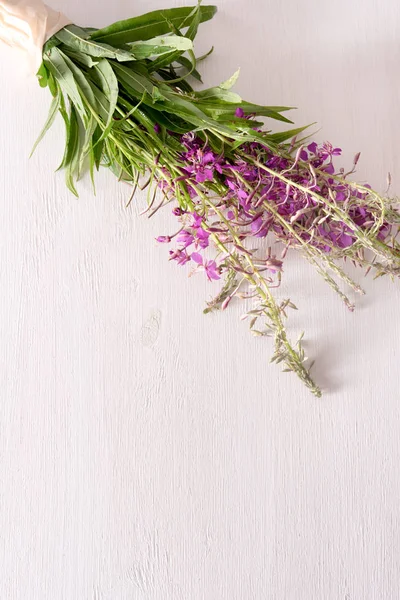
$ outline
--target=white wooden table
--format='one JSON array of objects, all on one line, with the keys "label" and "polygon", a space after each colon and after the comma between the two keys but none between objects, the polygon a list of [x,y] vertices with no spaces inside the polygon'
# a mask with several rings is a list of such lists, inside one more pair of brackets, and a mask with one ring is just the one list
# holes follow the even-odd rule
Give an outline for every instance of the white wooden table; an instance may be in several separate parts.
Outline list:
[{"label": "white wooden table", "polygon": [[[100,174],[95,198],[87,178],[81,182],[79,200],[66,192],[62,175],[53,173],[62,151],[62,123],[50,133],[30,162],[27,155],[48,109],[49,95],[24,75],[22,57],[0,47],[0,289],[0,596],[1,600],[395,600],[400,597],[400,389],[400,282],[363,280],[368,293],[351,315],[305,262],[293,254],[286,264],[285,286],[300,309],[292,320],[293,334],[305,328],[309,355],[317,357],[315,375],[327,392],[322,400],[313,399],[295,378],[269,365],[270,342],[252,338],[238,318],[243,307],[235,305],[221,315],[202,316],[203,302],[216,290],[199,276],[188,279],[184,271],[167,261],[167,249],[153,242],[156,235],[167,233],[168,211],[149,220],[139,216],[137,205],[125,209],[126,190],[107,173]],[[201,30],[198,45],[200,53],[214,43],[215,53],[203,66],[206,83],[215,84],[243,68],[237,91],[255,102],[299,106],[293,116],[299,125],[316,121],[321,128],[315,137],[343,147],[346,165],[362,150],[357,176],[384,191],[387,171],[393,174],[393,193],[400,193],[399,141],[400,127],[400,6],[396,0],[302,0],[218,0],[219,15]],[[60,1],[57,6],[80,24],[97,26],[163,6],[162,0]]]}]

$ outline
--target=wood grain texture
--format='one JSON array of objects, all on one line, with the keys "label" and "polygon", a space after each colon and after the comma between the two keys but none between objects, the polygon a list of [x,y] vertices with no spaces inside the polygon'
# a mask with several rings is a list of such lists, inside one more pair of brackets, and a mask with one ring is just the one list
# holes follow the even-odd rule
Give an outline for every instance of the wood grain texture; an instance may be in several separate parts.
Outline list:
[{"label": "wood grain texture", "polygon": [[[314,400],[294,378],[269,365],[269,341],[253,339],[238,318],[242,309],[237,305],[220,315],[204,317],[201,308],[214,289],[200,277],[191,278],[167,261],[167,250],[154,242],[155,235],[168,233],[169,215],[160,213],[151,220],[139,216],[137,206],[125,207],[127,191],[106,172],[100,175],[95,198],[86,179],[81,182],[79,201],[66,192],[62,176],[53,173],[63,146],[60,122],[29,162],[28,153],[47,111],[49,99],[32,78],[25,78],[22,58],[3,46],[0,52],[1,104],[0,175],[0,599],[18,600],[397,600],[400,596],[400,393],[398,384],[400,351],[400,285],[389,281],[365,279],[368,294],[351,315],[305,263],[293,255],[287,263],[285,286],[300,309],[292,321],[293,334],[305,328],[308,353],[318,359],[315,372],[326,393],[322,401]],[[395,193],[400,194],[398,149],[400,113],[400,8],[397,0],[316,1],[218,0],[219,16],[200,31],[199,51],[215,44],[215,55],[204,64],[206,83],[215,84],[242,66],[237,90],[255,101],[297,106],[296,123],[319,122],[318,138],[344,147],[346,162],[362,150],[358,176],[384,191],[387,171],[392,172]],[[57,6],[78,23],[97,26],[168,4],[159,0],[102,2],[59,1]]]}]

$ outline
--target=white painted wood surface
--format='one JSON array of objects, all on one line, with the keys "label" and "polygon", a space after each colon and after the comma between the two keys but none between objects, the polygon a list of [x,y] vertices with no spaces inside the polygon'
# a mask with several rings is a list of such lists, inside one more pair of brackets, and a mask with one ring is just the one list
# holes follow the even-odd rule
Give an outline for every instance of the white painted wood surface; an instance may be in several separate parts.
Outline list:
[{"label": "white painted wood surface", "polygon": [[[254,340],[238,317],[242,309],[236,305],[221,315],[202,316],[203,301],[213,290],[200,276],[188,279],[182,270],[167,262],[167,250],[153,242],[156,235],[167,232],[169,215],[159,213],[152,221],[140,216],[135,205],[125,210],[126,190],[105,172],[99,178],[96,198],[86,178],[81,184],[79,201],[65,190],[62,175],[53,173],[62,149],[60,122],[30,161],[28,153],[47,111],[49,99],[32,78],[24,78],[22,58],[3,46],[0,51],[1,104],[0,117],[0,367],[0,599],[10,600],[397,600],[400,596],[400,393],[398,384],[400,348],[400,283],[365,279],[368,294],[352,316],[303,261],[293,255],[287,263],[285,286],[300,309],[291,321],[294,333],[305,327],[309,353],[317,358],[315,373],[326,393],[322,401],[313,399],[294,378],[268,365],[271,348],[267,340]],[[238,91],[256,101],[297,106],[296,123],[319,122],[318,138],[344,147],[346,160],[362,150],[358,176],[384,191],[387,171],[393,173],[393,193],[400,192],[399,144],[400,100],[400,8],[397,0],[302,0],[218,0],[219,16],[201,29],[199,50],[215,45],[215,54],[204,66],[206,83],[217,83],[242,66]],[[105,3],[59,0],[58,6],[79,24],[101,25],[163,6],[162,0]]]}]

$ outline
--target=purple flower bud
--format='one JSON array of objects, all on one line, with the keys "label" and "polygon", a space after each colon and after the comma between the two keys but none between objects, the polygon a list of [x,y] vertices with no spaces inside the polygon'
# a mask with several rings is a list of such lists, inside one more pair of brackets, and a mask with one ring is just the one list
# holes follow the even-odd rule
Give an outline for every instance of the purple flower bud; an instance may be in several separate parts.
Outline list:
[{"label": "purple flower bud", "polygon": [[156,134],[159,134],[161,132],[161,128],[159,124],[157,122],[154,126],[154,130]]},{"label": "purple flower bud", "polygon": [[238,107],[235,112],[235,116],[239,118],[244,118],[245,114],[243,109],[240,107]]},{"label": "purple flower bud", "polygon": [[169,236],[160,236],[156,238],[156,241],[160,243],[170,243],[171,241],[171,237]]}]

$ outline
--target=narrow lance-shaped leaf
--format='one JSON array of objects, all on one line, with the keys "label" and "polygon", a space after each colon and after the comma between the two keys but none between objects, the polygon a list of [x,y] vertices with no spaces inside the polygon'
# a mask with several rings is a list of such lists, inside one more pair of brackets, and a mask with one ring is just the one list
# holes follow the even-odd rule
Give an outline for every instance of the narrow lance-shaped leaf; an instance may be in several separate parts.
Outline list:
[{"label": "narrow lance-shaped leaf", "polygon": [[114,59],[120,61],[131,61],[133,58],[130,52],[99,42],[88,39],[85,31],[74,25],[69,25],[56,34],[56,38],[69,47],[80,52],[93,57]]},{"label": "narrow lance-shaped leaf", "polygon": [[46,65],[57,81],[64,92],[71,100],[84,123],[87,123],[87,116],[85,107],[81,97],[73,74],[58,47],[53,47],[49,52],[44,55],[44,60]]},{"label": "narrow lance-shaped leaf", "polygon": [[159,56],[153,60],[148,64],[148,72],[151,73],[158,71],[167,67],[178,61],[178,59],[182,56],[182,52],[173,50]]},{"label": "narrow lance-shaped leaf", "polygon": [[160,88],[167,101],[153,104],[155,109],[156,109],[169,111],[186,119],[199,130],[203,130],[209,128],[214,129],[220,133],[233,138],[242,138],[241,134],[236,132],[235,130],[217,122],[209,117],[202,111],[191,101],[183,96],[170,92],[165,84],[161,84]]},{"label": "narrow lance-shaped leaf", "polygon": [[312,124],[306,126],[282,132],[271,134],[270,134],[269,138],[273,143],[278,144],[279,144],[293,138],[304,131],[312,125]]},{"label": "narrow lance-shaped leaf", "polygon": [[129,68],[125,66],[118,63],[114,63],[113,68],[116,74],[118,80],[124,85],[128,86],[133,92],[137,94],[139,98],[142,96],[145,90],[151,97],[153,90],[154,86],[151,81],[140,73],[137,72],[133,67]]},{"label": "narrow lance-shaped leaf", "polygon": [[193,11],[193,14],[189,16],[191,21],[186,34],[186,37],[193,41],[197,34],[199,26],[201,22],[201,0],[199,0],[198,4]]},{"label": "narrow lance-shaped leaf", "polygon": [[193,49],[193,44],[191,40],[183,36],[171,35],[169,36],[161,36],[142,42],[136,42],[131,45],[132,52],[137,59],[142,59],[161,54],[168,53],[174,50],[181,52],[189,51]]},{"label": "narrow lance-shaped leaf", "polygon": [[74,180],[79,161],[80,147],[80,143],[79,126],[77,112],[73,106],[71,106],[69,121],[68,137],[65,157],[63,161],[63,165],[66,169],[66,185],[74,195],[78,196],[74,183]]},{"label": "narrow lance-shaped leaf", "polygon": [[236,82],[239,76],[240,70],[237,70],[232,77],[218,86],[196,92],[196,97],[204,100],[216,98],[220,99],[228,103],[235,104],[237,106],[242,103],[242,99],[237,93],[230,91],[230,90]]},{"label": "narrow lance-shaped leaf", "polygon": [[[193,12],[193,7],[182,7],[178,8],[154,11],[138,17],[117,22],[109,26],[91,33],[90,39],[96,40],[119,46],[141,40],[147,40],[168,33],[170,29],[166,19],[169,19],[178,29],[183,27],[187,18]],[[213,6],[200,6],[200,22],[204,22],[210,20],[217,13],[217,7]]]},{"label": "narrow lance-shaped leaf", "polygon": [[[197,31],[197,26],[193,29],[194,24],[199,21],[199,7],[202,0],[199,0],[198,6],[194,8],[182,24],[181,27],[184,28],[188,27],[186,36],[184,36],[174,22],[169,19],[165,14],[164,17],[169,27],[170,31],[178,37],[186,37],[193,40]],[[191,66],[187,74],[180,77],[168,78],[170,83],[175,82],[175,83],[182,82],[196,69],[196,58],[193,49],[188,49],[188,53]],[[182,54],[175,53],[175,55],[171,54],[167,56],[171,59],[167,62],[172,66],[172,63],[179,58]],[[158,72],[160,73],[159,67]]]},{"label": "narrow lance-shaped leaf", "polygon": [[210,88],[201,92],[197,92],[196,96],[201,99],[207,100],[208,99],[220,99],[226,102],[226,103],[235,104],[235,107],[237,107],[241,104],[242,100],[241,96],[236,93],[222,88],[218,86],[219,87]]},{"label": "narrow lance-shaped leaf", "polygon": [[75,51],[63,44],[60,46],[60,50],[65,54],[71,59],[77,63],[88,68],[91,68],[98,64],[101,59],[97,59],[90,56],[84,53],[77,51]]},{"label": "narrow lance-shaped leaf", "polygon": [[225,90],[230,90],[236,83],[239,77],[240,73],[240,69],[238,69],[230,78],[219,85],[218,87]]},{"label": "narrow lance-shaped leaf", "polygon": [[38,71],[36,76],[37,76],[39,83],[39,85],[43,88],[47,87],[48,83],[48,76],[49,74],[47,69],[43,61]]},{"label": "narrow lance-shaped leaf", "polygon": [[68,153],[68,144],[70,136],[70,119],[69,114],[66,107],[66,104],[61,88],[59,89],[60,95],[60,107],[59,111],[63,119],[65,126],[65,145],[63,157],[60,165],[57,170],[61,170],[65,167],[67,163]]},{"label": "narrow lance-shaped leaf", "polygon": [[34,145],[30,154],[30,158],[35,151],[38,145],[44,137],[47,132],[53,124],[60,107],[60,95],[58,92],[53,98],[45,124]]},{"label": "narrow lance-shaped leaf", "polygon": [[52,73],[49,72],[48,75],[48,79],[47,84],[50,91],[53,97],[58,93],[58,87],[55,79]]},{"label": "narrow lance-shaped leaf", "polygon": [[178,63],[189,73],[190,71],[190,75],[201,83],[202,83],[202,80],[201,75],[195,68],[194,70],[190,60],[183,56],[180,57],[176,59],[177,64]]},{"label": "narrow lance-shaped leaf", "polygon": [[119,91],[118,81],[112,68],[107,60],[103,60],[94,68],[98,76],[101,87],[109,103],[109,106],[107,120],[105,124],[105,129],[100,139],[107,136],[111,128],[113,116],[117,106]]},{"label": "narrow lance-shaped leaf", "polygon": [[94,132],[97,127],[97,123],[93,115],[90,115],[89,121],[86,127],[85,126],[84,136],[82,144],[82,149],[80,153],[79,159],[79,163],[77,167],[77,172],[78,178],[83,171],[84,163],[86,158],[90,153],[92,144],[92,140]]},{"label": "narrow lance-shaped leaf", "polygon": [[87,78],[81,69],[76,65],[73,62],[69,57],[63,54],[61,50],[59,52],[63,57],[66,63],[70,69],[73,75],[81,97],[85,98],[88,108],[91,107],[92,110],[89,109],[90,114],[93,114],[97,109],[97,103],[96,98],[88,82]]},{"label": "narrow lance-shaped leaf", "polygon": [[199,98],[196,92],[196,104],[208,114],[212,115],[216,120],[228,120],[235,116],[236,108],[240,107],[244,112],[245,116],[252,115],[267,117],[289,123],[293,122],[279,113],[290,108],[286,107],[282,107],[264,106],[253,104],[243,101],[237,105],[233,105],[217,98]]},{"label": "narrow lance-shaped leaf", "polygon": [[102,134],[100,127],[97,127],[94,132],[92,139],[91,154],[93,158],[93,163],[97,170],[99,170],[100,165],[103,153],[105,141],[100,139]]}]

